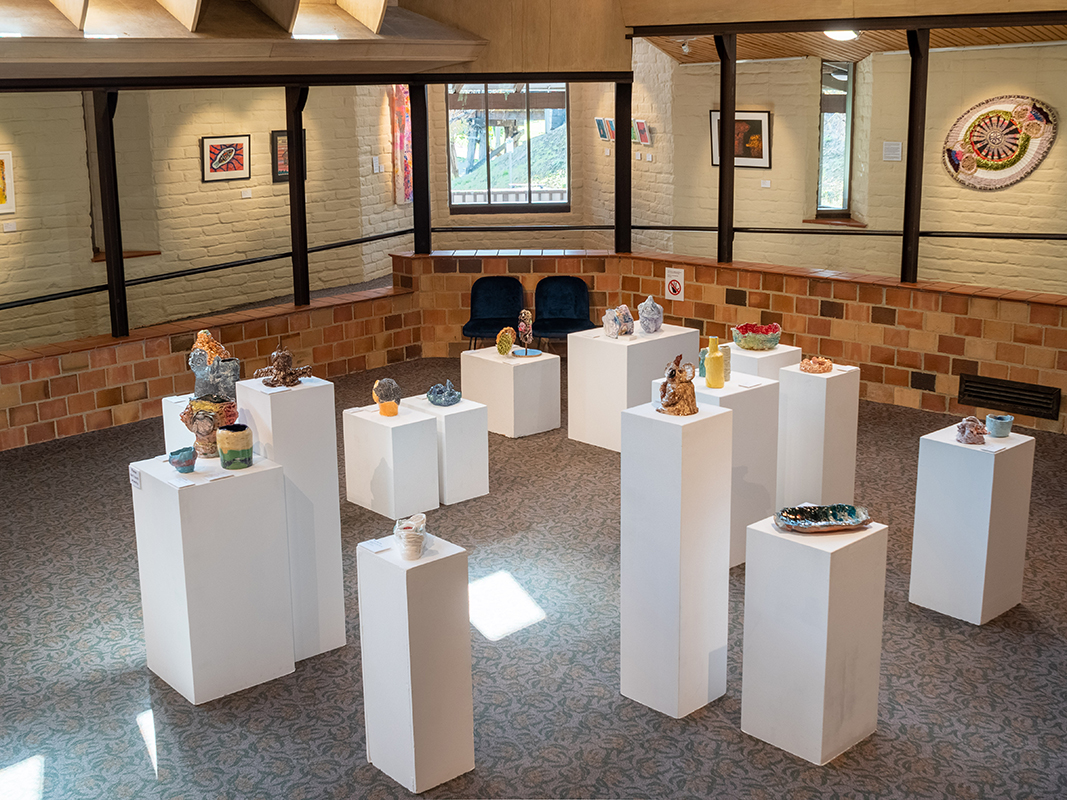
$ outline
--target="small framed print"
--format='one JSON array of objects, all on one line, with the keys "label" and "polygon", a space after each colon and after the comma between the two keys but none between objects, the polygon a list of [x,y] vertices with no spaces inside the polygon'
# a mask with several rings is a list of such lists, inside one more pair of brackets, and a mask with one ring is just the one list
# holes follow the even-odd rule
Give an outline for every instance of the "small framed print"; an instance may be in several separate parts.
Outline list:
[{"label": "small framed print", "polygon": [[615,120],[611,118],[606,118],[605,121],[608,129],[609,139],[611,141],[615,141],[616,135],[615,124]]},{"label": "small framed print", "polygon": [[604,118],[594,118],[600,139],[606,141],[610,141],[606,124]]},{"label": "small framed print", "polygon": [[15,212],[15,207],[12,152],[8,151],[0,152],[0,214],[9,214]]},{"label": "small framed print", "polygon": [[288,143],[288,130],[276,130],[271,132],[272,174],[274,183],[288,182],[289,178]]},{"label": "small framed print", "polygon": [[250,179],[250,135],[237,135],[233,136],[201,137],[202,182],[241,180]]},{"label": "small framed print", "polygon": [[636,120],[635,123],[639,141],[643,145],[650,146],[651,144],[650,132],[647,124],[645,120]]},{"label": "small framed print", "polygon": [[[735,111],[734,157],[736,167],[771,168],[771,113],[763,111]],[[719,131],[720,111],[711,111],[712,157],[712,166],[720,166],[719,151]]]}]

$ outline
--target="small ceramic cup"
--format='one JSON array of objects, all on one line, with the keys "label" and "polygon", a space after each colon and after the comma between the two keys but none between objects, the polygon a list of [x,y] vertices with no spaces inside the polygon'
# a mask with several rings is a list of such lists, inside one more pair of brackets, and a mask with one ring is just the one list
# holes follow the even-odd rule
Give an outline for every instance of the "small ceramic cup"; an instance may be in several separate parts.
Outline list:
[{"label": "small ceramic cup", "polygon": [[995,415],[991,414],[986,416],[986,426],[989,436],[995,438],[1006,438],[1010,433],[1014,417],[1011,415]]},{"label": "small ceramic cup", "polygon": [[191,446],[178,449],[170,452],[168,460],[171,465],[180,473],[189,473],[194,471],[197,454],[195,448]]},{"label": "small ceramic cup", "polygon": [[247,468],[253,465],[253,434],[249,426],[242,424],[234,424],[220,427],[217,433],[217,441],[221,464],[222,468],[233,470]]}]

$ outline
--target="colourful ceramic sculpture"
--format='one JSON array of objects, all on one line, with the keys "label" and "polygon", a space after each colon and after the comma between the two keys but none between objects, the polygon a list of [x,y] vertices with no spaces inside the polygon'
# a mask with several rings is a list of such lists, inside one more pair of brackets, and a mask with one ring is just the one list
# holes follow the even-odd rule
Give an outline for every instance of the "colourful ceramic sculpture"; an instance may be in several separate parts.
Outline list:
[{"label": "colourful ceramic sculpture", "polygon": [[222,468],[231,470],[248,468],[253,464],[253,434],[248,425],[240,424],[233,424],[218,427],[216,438]]},{"label": "colourful ceramic sculpture", "polygon": [[616,339],[619,335],[621,326],[619,320],[617,310],[613,308],[607,308],[602,318],[603,328],[604,333],[607,338]]},{"label": "colourful ceramic sculpture", "polygon": [[188,357],[188,364],[195,376],[194,397],[219,402],[236,401],[235,383],[240,379],[240,364],[238,359],[230,357],[229,353],[222,345],[215,341],[208,330],[200,330]]},{"label": "colourful ceramic sculpture", "polygon": [[695,390],[692,380],[696,371],[692,363],[681,364],[682,355],[680,353],[674,361],[667,365],[665,372],[665,380],[660,389],[660,395],[661,407],[657,408],[658,412],[670,415],[692,415],[699,411],[696,403]]},{"label": "colourful ceramic sculpture", "polygon": [[725,383],[724,368],[724,360],[718,346],[718,337],[710,337],[707,352],[705,359],[705,383],[708,388],[723,388]]},{"label": "colourful ceramic sculpture", "polygon": [[180,419],[195,436],[195,447],[199,456],[213,458],[219,456],[216,441],[216,431],[220,426],[233,424],[237,420],[238,412],[236,403],[232,401],[218,402],[208,399],[193,398],[181,414]]},{"label": "colourful ceramic sculpture", "polygon": [[768,325],[759,325],[752,323],[745,323],[732,329],[733,340],[736,345],[747,350],[770,350],[778,346],[782,331],[781,327],[776,322]]},{"label": "colourful ceramic sculpture", "polygon": [[988,431],[988,435],[993,438],[1005,438],[1010,434],[1012,425],[1014,418],[1012,415],[998,415],[990,414],[986,416],[986,427]]},{"label": "colourful ceramic sculpture", "polygon": [[633,316],[626,304],[621,304],[616,310],[620,327],[619,335],[629,335],[634,333],[635,325]]},{"label": "colourful ceramic sculpture", "polygon": [[407,519],[397,520],[394,526],[394,536],[398,545],[401,559],[411,561],[419,559],[432,538],[426,531],[426,516],[422,512]]},{"label": "colourful ceramic sculpture", "polygon": [[169,463],[180,473],[189,473],[194,471],[197,455],[195,447],[190,446],[175,450],[170,452],[168,459]]},{"label": "colourful ceramic sculpture", "polygon": [[528,310],[524,309],[520,314],[519,319],[518,338],[523,344],[522,348],[516,347],[511,354],[516,357],[536,357],[541,355],[542,351],[529,346],[532,340],[532,313]]},{"label": "colourful ceramic sculpture", "polygon": [[640,325],[645,333],[653,333],[661,329],[663,321],[663,308],[649,295],[646,300],[638,305]]},{"label": "colourful ceramic sculpture", "polygon": [[459,402],[461,398],[461,393],[455,389],[450,380],[447,380],[445,385],[437,384],[432,387],[428,391],[426,396],[428,401],[433,405],[445,407],[453,405]]},{"label": "colourful ceramic sculpture", "polygon": [[857,529],[866,526],[871,519],[867,508],[845,504],[833,504],[831,505],[807,505],[783,508],[774,514],[775,524],[782,529],[800,533],[818,534]]},{"label": "colourful ceramic sculpture", "polygon": [[281,344],[270,356],[270,366],[256,370],[253,376],[255,378],[261,378],[264,385],[270,387],[291,387],[299,385],[301,377],[311,377],[312,373],[311,365],[293,369],[293,354]]},{"label": "colourful ceramic sculpture", "polygon": [[500,355],[506,356],[510,354],[516,337],[516,333],[514,329],[510,327],[506,327],[499,332],[496,338],[496,347]]},{"label": "colourful ceramic sculpture", "polygon": [[823,357],[814,356],[802,360],[799,367],[802,372],[817,374],[827,373],[832,371],[833,365],[831,360]]},{"label": "colourful ceramic sculpture", "polygon": [[973,416],[968,416],[961,421],[957,426],[956,441],[964,444],[973,445],[981,445],[985,443],[984,435],[990,433],[977,417]]},{"label": "colourful ceramic sculpture", "polygon": [[723,357],[724,381],[731,381],[731,362],[732,350],[728,343],[719,343],[719,351]]},{"label": "colourful ceramic sculpture", "polygon": [[401,391],[398,385],[393,379],[384,378],[376,381],[372,389],[372,397],[379,407],[379,413],[384,416],[397,416],[401,399]]}]

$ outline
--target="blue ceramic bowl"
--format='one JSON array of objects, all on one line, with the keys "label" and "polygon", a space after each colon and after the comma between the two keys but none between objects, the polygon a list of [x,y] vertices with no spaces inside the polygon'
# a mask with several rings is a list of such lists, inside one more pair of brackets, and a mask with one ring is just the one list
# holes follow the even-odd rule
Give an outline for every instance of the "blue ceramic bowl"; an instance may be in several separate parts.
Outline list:
[{"label": "blue ceramic bowl", "polygon": [[179,473],[189,473],[194,471],[197,455],[194,447],[190,446],[173,451],[169,454],[168,461]]}]

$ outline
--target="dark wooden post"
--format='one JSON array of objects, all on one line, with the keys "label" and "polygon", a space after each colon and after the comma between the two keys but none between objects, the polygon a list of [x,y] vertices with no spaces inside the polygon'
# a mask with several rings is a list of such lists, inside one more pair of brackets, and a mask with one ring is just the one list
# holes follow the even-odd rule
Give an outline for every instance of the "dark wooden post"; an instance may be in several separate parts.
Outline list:
[{"label": "dark wooden post", "polygon": [[118,96],[116,91],[94,90],[92,94],[96,141],[96,155],[100,180],[102,221],[112,337],[124,337],[129,335],[129,327],[119,205],[113,121],[117,105]]},{"label": "dark wooden post", "polygon": [[632,106],[632,83],[616,82],[615,87],[615,165],[614,248],[616,253],[627,253],[632,251],[632,155],[631,130]]},{"label": "dark wooden post", "polygon": [[306,145],[302,117],[309,91],[307,86],[286,86],[286,117],[289,175],[288,181],[289,195],[294,302],[298,306],[311,304],[310,289],[306,203]]},{"label": "dark wooden post", "polygon": [[733,259],[734,217],[734,144],[736,109],[736,34],[723,34],[714,36],[716,48],[720,62],[720,103],[718,209],[717,256],[718,262],[731,263]]},{"label": "dark wooden post", "polygon": [[914,283],[918,278],[919,235],[922,200],[922,185],[929,62],[929,45],[930,33],[927,28],[906,31],[911,62],[906,166],[901,266],[901,282]]},{"label": "dark wooden post", "polygon": [[428,135],[428,101],[426,84],[412,83],[409,87],[411,107],[412,171],[413,202],[414,252],[420,254],[429,254],[432,250],[429,150]]}]

